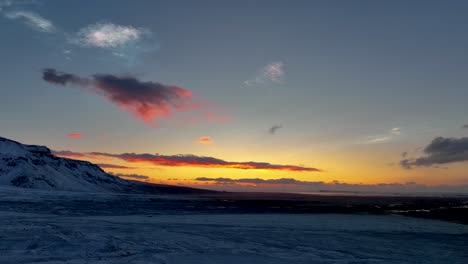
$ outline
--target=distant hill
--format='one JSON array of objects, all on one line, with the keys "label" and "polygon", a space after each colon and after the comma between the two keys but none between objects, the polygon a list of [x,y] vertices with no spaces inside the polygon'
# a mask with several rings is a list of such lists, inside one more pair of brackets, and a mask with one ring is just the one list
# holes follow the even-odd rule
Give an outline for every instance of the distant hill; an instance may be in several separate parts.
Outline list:
[{"label": "distant hill", "polygon": [[47,190],[59,190],[93,192],[109,192],[165,194],[210,193],[213,191],[191,188],[166,185],[159,185],[125,180],[105,172],[98,166],[93,163],[54,156],[46,146],[26,145],[15,141],[0,137],[0,185]]}]

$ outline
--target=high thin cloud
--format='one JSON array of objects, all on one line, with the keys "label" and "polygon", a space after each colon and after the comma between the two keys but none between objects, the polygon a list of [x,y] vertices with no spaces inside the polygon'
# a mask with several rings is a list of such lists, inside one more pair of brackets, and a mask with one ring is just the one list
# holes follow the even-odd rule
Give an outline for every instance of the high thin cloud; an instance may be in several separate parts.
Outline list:
[{"label": "high thin cloud", "polygon": [[157,166],[182,167],[222,168],[250,170],[277,170],[281,171],[312,172],[320,172],[321,170],[317,168],[293,165],[272,164],[267,162],[256,162],[252,161],[244,162],[227,161],[212,157],[189,155],[171,155],[149,154],[141,154],[131,153],[115,154],[96,152],[84,153],[80,153],[68,151],[54,151],[55,155],[63,157],[80,159],[87,158],[91,158],[95,159],[100,158],[114,158],[126,161],[132,163],[138,163],[143,162],[150,163]]},{"label": "high thin cloud", "polygon": [[210,136],[204,136],[200,137],[200,138],[196,140],[196,142],[201,144],[208,145],[213,143],[213,141]]},{"label": "high thin cloud", "polygon": [[427,146],[424,149],[425,156],[413,159],[404,159],[400,161],[400,164],[403,168],[410,169],[413,167],[429,166],[458,162],[468,161],[468,137],[458,138],[449,138],[437,137]]},{"label": "high thin cloud", "polygon": [[448,185],[428,186],[412,182],[404,183],[390,183],[368,184],[354,184],[344,183],[337,181],[328,182],[318,181],[302,181],[291,178],[268,179],[252,178],[243,178],[239,179],[227,178],[217,178],[199,177],[194,181],[204,184],[202,188],[206,188],[219,189],[234,191],[258,191],[260,187],[262,191],[272,191],[279,192],[291,191],[296,192],[300,191],[305,192],[330,191],[339,192],[361,192],[384,193],[399,193],[432,192],[464,192],[468,191],[468,185],[461,185],[452,186]]},{"label": "high thin cloud", "polygon": [[79,45],[103,48],[114,48],[128,44],[130,42],[139,40],[142,36],[146,30],[138,29],[132,26],[126,26],[118,25],[111,23],[97,23],[83,28],[77,33],[77,37],[74,41]]},{"label": "high thin cloud", "polygon": [[81,133],[71,133],[67,135],[69,138],[82,138],[83,136],[83,134]]},{"label": "high thin cloud", "polygon": [[267,65],[260,70],[257,74],[254,79],[245,81],[244,84],[249,86],[262,85],[279,83],[283,82],[284,76],[285,74],[283,68],[283,63],[281,62],[275,62]]},{"label": "high thin cloud", "polygon": [[38,31],[43,32],[50,33],[56,31],[55,27],[52,22],[46,19],[35,13],[28,11],[16,11],[12,12],[9,12],[5,14],[6,17],[13,20],[22,20],[25,24]]},{"label": "high thin cloud", "polygon": [[276,125],[272,126],[269,130],[269,133],[273,135],[274,134],[278,131],[277,130],[281,129],[283,127],[280,125]]},{"label": "high thin cloud", "polygon": [[71,74],[57,71],[54,69],[44,69],[42,78],[49,83],[60,85],[64,85],[71,84],[88,88],[97,94],[102,96],[117,106],[131,113],[148,124],[155,124],[156,119],[170,116],[172,110],[187,110],[201,107],[192,102],[192,92],[181,87],[166,85],[155,82],[145,82],[129,76],[117,76],[109,74],[98,74],[94,75],[90,78],[84,78]]},{"label": "high thin cloud", "polygon": [[69,39],[70,43],[78,46],[90,48],[96,48],[109,51],[114,55],[127,61],[130,65],[138,63],[139,59],[143,53],[150,52],[159,48],[159,46],[153,38],[153,34],[149,29],[139,28],[129,25],[122,25],[106,22],[104,23],[98,23],[87,26],[81,29]]},{"label": "high thin cloud", "polygon": [[383,135],[371,138],[370,140],[366,141],[366,143],[380,143],[391,140],[392,139],[400,135],[401,135],[401,128],[397,127],[394,127],[396,128],[392,128],[386,135]]}]

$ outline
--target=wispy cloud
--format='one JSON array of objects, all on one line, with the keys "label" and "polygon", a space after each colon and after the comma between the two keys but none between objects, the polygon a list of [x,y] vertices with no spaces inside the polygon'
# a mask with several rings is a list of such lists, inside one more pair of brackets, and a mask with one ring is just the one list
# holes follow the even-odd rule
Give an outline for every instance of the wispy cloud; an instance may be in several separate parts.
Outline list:
[{"label": "wispy cloud", "polygon": [[371,138],[365,141],[365,143],[371,143],[369,144],[376,143],[380,143],[388,141],[402,134],[401,129],[402,128],[396,127],[394,128],[392,128],[387,134],[378,136],[371,137]]},{"label": "wispy cloud", "polygon": [[283,82],[285,73],[283,67],[283,63],[281,62],[275,62],[267,65],[262,68],[253,79],[245,81],[244,84],[249,86],[262,85],[279,83]]},{"label": "wispy cloud", "polygon": [[275,125],[271,127],[270,126],[269,133],[273,135],[274,134],[280,129],[283,127],[280,125]]},{"label": "wispy cloud", "polygon": [[400,135],[401,133],[401,129],[398,127],[394,128],[392,128],[390,132],[392,135]]},{"label": "wispy cloud", "polygon": [[466,124],[462,126],[462,129],[468,129],[468,124]]},{"label": "wispy cloud", "polygon": [[67,135],[69,138],[83,138],[84,134],[83,136],[83,133],[71,133]]},{"label": "wispy cloud", "polygon": [[82,29],[78,32],[76,37],[73,41],[77,44],[85,46],[97,47],[102,48],[114,48],[128,44],[130,42],[139,40],[142,36],[146,30],[138,29],[132,26],[126,26],[118,25],[111,23],[99,23],[92,25],[88,26]]},{"label": "wispy cloud", "polygon": [[385,136],[383,137],[372,139],[366,142],[369,143],[377,143],[386,141],[392,138],[389,136]]},{"label": "wispy cloud", "polygon": [[434,139],[429,145],[425,147],[423,151],[426,155],[417,158],[409,159],[404,159],[400,161],[400,164],[403,168],[410,169],[414,167],[424,167],[436,165],[441,164],[446,164],[451,163],[468,161],[468,137],[458,138],[450,138],[438,137]]},{"label": "wispy cloud", "polygon": [[142,163],[140,162],[150,163],[157,166],[182,167],[222,168],[250,170],[276,170],[281,171],[310,172],[319,172],[322,170],[315,168],[295,165],[273,164],[266,162],[261,162],[249,161],[245,162],[227,161],[213,157],[190,155],[191,154],[181,155],[140,154],[132,153],[115,154],[96,152],[84,153],[80,153],[68,151],[54,151],[54,154],[58,156],[78,159],[91,158],[95,159],[102,158],[116,158],[131,163]]},{"label": "wispy cloud", "polygon": [[5,14],[6,17],[13,20],[22,20],[25,24],[38,31],[43,32],[50,33],[56,31],[55,27],[51,21],[44,18],[38,14],[28,11],[16,11],[12,12],[9,12]]},{"label": "wispy cloud", "polygon": [[81,29],[69,39],[70,43],[83,47],[104,49],[109,51],[115,56],[126,59],[130,64],[134,64],[137,61],[141,54],[158,49],[159,46],[153,38],[153,34],[149,29],[139,28],[129,25],[120,25],[108,22],[101,22],[87,26]]},{"label": "wispy cloud", "polygon": [[130,112],[135,116],[148,124],[154,125],[157,119],[170,117],[172,110],[178,110],[183,111],[202,107],[192,102],[192,92],[183,88],[175,86],[161,84],[156,82],[145,82],[129,76],[117,76],[109,74],[97,74],[90,78],[83,78],[70,73],[59,72],[54,69],[45,69],[43,72],[43,79],[48,82],[59,85],[64,85],[71,84],[89,88],[97,94],[102,96],[117,106],[125,110]]},{"label": "wispy cloud", "polygon": [[198,143],[206,145],[212,144],[213,142],[212,138],[209,136],[203,136],[199,138],[195,141]]}]

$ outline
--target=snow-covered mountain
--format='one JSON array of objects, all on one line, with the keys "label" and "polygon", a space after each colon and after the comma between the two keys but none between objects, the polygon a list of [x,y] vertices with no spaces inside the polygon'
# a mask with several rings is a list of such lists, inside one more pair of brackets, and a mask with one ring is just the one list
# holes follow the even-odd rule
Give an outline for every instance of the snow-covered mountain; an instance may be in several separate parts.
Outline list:
[{"label": "snow-covered mountain", "polygon": [[0,185],[4,185],[28,188],[48,190],[86,191],[99,192],[119,192],[128,189],[131,183],[105,172],[98,166],[89,162],[75,160],[54,156],[46,146],[28,145],[0,137]]}]

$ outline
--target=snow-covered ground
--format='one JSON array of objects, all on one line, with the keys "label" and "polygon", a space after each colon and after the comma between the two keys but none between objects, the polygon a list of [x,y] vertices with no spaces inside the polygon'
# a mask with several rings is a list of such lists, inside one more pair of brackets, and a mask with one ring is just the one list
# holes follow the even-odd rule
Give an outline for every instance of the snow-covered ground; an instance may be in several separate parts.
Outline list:
[{"label": "snow-covered ground", "polygon": [[[452,263],[468,263],[468,226],[445,222],[394,216],[354,215],[333,215],[239,214],[197,214],[189,213],[165,214],[163,210],[157,214],[134,211],[130,208],[115,209],[115,204],[124,199],[137,201],[133,206],[150,201],[157,207],[160,202],[175,198],[158,196],[148,201],[149,196],[52,192],[0,188],[0,263],[145,263],[260,263]],[[85,211],[80,208],[57,207],[59,203],[70,204],[69,201],[81,201],[107,203],[108,207]],[[184,203],[184,199],[177,198],[176,202]]]}]

